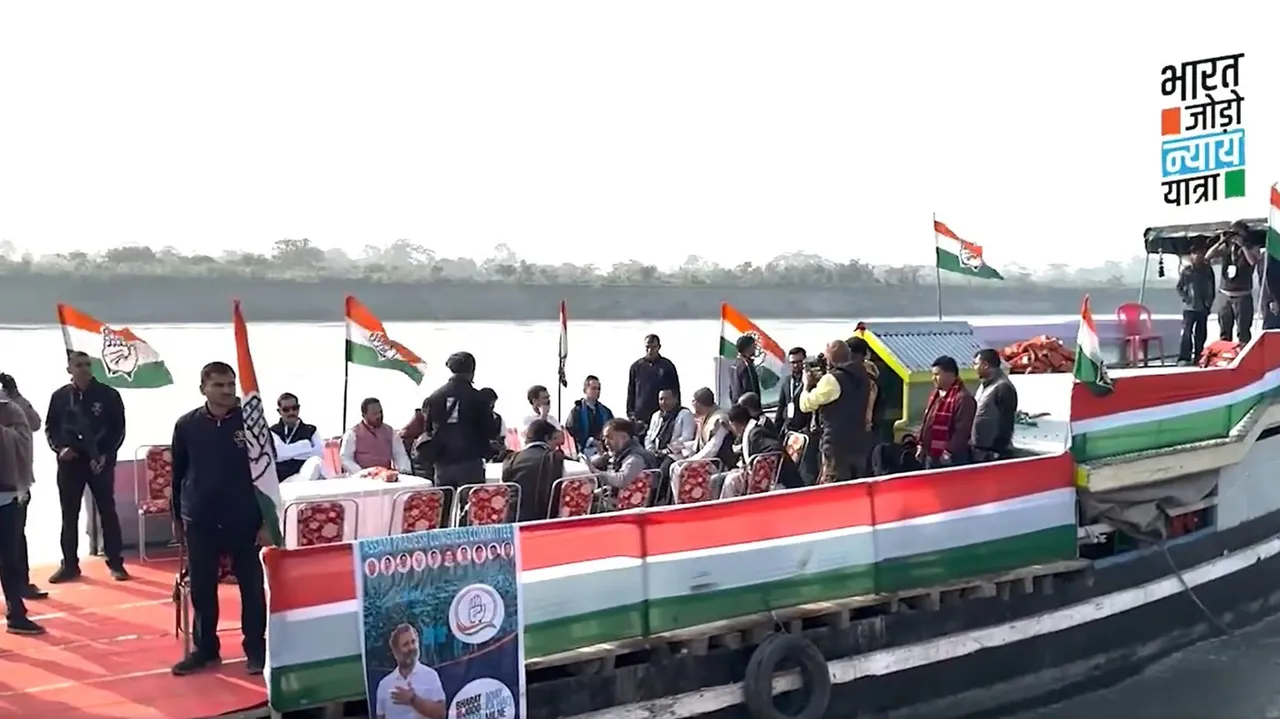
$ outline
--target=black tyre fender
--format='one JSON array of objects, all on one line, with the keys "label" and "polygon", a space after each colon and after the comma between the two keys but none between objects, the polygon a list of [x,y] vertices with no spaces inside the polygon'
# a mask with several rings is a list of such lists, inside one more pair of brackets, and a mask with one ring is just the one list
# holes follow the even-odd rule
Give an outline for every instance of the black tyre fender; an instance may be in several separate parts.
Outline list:
[{"label": "black tyre fender", "polygon": [[[794,634],[779,633],[768,636],[756,649],[749,660],[744,680],[744,700],[749,713],[755,719],[819,719],[825,715],[831,696],[831,679],[826,660],[816,646],[802,637]],[[801,693],[803,700],[798,713],[787,714],[775,706],[772,683],[779,664],[785,660],[798,665],[801,675]]]}]

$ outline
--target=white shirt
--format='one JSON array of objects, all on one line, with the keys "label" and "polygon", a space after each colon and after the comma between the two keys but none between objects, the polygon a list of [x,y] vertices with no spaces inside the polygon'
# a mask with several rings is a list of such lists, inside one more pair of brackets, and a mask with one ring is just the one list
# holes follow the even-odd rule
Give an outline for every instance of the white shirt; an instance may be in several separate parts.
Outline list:
[{"label": "white shirt", "polygon": [[683,454],[695,441],[697,430],[696,421],[691,411],[686,408],[680,408],[674,422],[675,426],[672,432],[670,443],[668,447],[660,447],[656,446],[658,434],[663,414],[661,410],[656,411],[650,419],[644,442],[645,448],[652,452],[660,453],[669,448],[673,449],[679,454]]},{"label": "white shirt", "polygon": [[[318,434],[313,434],[308,442],[291,442],[286,444],[276,433],[272,432],[273,441],[275,448],[277,462],[299,459],[304,460],[313,457],[323,457],[324,447]],[[289,430],[286,424],[286,435],[289,435]]]},{"label": "white shirt", "polygon": [[[356,439],[354,426],[343,435],[340,446],[340,453],[342,469],[345,474],[356,474],[364,469],[355,460]],[[411,463],[405,448],[399,432],[392,430],[391,455],[396,470],[403,473],[408,474],[412,471]]]},{"label": "white shirt", "polygon": [[446,702],[445,693],[437,672],[433,669],[421,663],[416,663],[407,678],[402,676],[397,668],[379,682],[376,693],[376,714],[378,719],[425,719],[410,706],[397,704],[391,698],[392,688],[410,686],[417,697],[429,701]]},{"label": "white shirt", "polygon": [[521,448],[527,447],[526,433],[528,429],[533,422],[539,419],[544,419],[549,422],[558,429],[562,429],[562,426],[556,417],[549,413],[544,417],[536,413],[522,418],[519,436],[519,440]]}]

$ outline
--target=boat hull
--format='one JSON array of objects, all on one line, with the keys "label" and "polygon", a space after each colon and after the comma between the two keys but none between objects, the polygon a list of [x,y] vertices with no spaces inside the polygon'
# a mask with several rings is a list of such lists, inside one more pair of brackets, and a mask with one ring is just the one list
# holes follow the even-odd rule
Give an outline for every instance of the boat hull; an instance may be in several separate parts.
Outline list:
[{"label": "boat hull", "polygon": [[[995,716],[1049,703],[1126,679],[1148,664],[1194,644],[1272,616],[1280,606],[1280,512],[1273,512],[1223,531],[1207,530],[1155,547],[1108,560],[1017,597],[968,600],[931,611],[897,612],[855,621],[846,628],[811,629],[804,634],[827,656],[834,686],[827,717],[949,718]],[[586,701],[604,685],[578,678],[577,698],[552,689],[556,683],[530,686],[530,716],[535,718],[584,714],[591,717],[748,717],[740,684],[751,649],[715,651],[703,657],[680,657],[664,664],[620,669],[607,685],[667,695],[595,712],[565,705]]]}]

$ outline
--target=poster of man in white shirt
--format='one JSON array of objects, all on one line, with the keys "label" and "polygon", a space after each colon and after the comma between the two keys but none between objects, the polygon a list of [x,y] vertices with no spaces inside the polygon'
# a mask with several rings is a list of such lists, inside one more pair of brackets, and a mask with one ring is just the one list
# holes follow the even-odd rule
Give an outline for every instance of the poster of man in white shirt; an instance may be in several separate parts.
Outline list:
[{"label": "poster of man in white shirt", "polygon": [[419,634],[411,624],[403,623],[394,628],[389,639],[389,647],[398,667],[379,682],[376,693],[375,719],[446,719],[446,696],[437,671],[419,662]]}]

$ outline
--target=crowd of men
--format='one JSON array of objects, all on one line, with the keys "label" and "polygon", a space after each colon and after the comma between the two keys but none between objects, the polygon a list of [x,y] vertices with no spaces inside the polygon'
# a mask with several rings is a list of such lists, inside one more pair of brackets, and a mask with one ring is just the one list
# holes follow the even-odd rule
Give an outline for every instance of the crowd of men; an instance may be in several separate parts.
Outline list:
[{"label": "crowd of men", "polygon": [[[659,470],[663,480],[652,489],[651,504],[671,504],[681,460],[716,459],[722,469],[713,482],[719,497],[733,497],[746,491],[742,476],[755,456],[781,454],[778,483],[787,488],[851,480],[899,469],[953,466],[1010,456],[1018,396],[994,350],[982,350],[972,359],[981,384],[972,393],[962,380],[956,359],[943,356],[933,363],[934,384],[915,444],[896,445],[879,424],[880,373],[863,338],[832,341],[814,358],[799,346],[788,353],[790,369],[771,417],[762,408],[755,337],[740,338],[730,384],[731,407],[722,410],[711,388],[699,388],[685,406],[676,365],[662,355],[658,336],[645,337],[645,353],[629,370],[625,415],[616,416],[600,401],[601,379],[590,374],[564,423],[550,413],[550,396],[545,386],[530,387],[528,415],[521,419],[519,449],[507,447],[505,423],[495,410],[496,392],[475,386],[476,360],[469,352],[454,353],[445,363],[452,376],[427,397],[409,425],[398,433],[385,423],[380,401],[371,397],[360,404],[361,420],[343,434],[339,454],[343,474],[380,466],[430,478],[441,487],[484,483],[486,462],[502,461],[504,479],[521,487],[519,522],[546,518],[554,481],[564,476],[567,446],[592,468],[603,487],[623,488],[645,470]],[[241,594],[243,643],[249,673],[262,673],[265,657],[266,608],[259,548],[267,542],[249,458],[245,424],[232,366],[212,361],[199,374],[204,403],[176,420],[171,445],[173,478],[170,503],[174,538],[184,546],[193,617],[193,651],[172,667],[174,675],[190,674],[220,664],[217,587],[220,557],[228,557]],[[81,576],[78,541],[80,504],[87,488],[100,517],[107,568],[117,581],[129,580],[114,493],[114,469],[125,432],[125,410],[118,391],[94,379],[89,355],[71,351],[66,368],[71,381],[53,392],[42,426],[49,448],[57,457],[57,487],[60,499],[62,560],[49,583],[73,582]],[[32,486],[33,433],[41,429],[41,418],[9,375],[0,375],[0,577],[6,602],[9,633],[35,635],[45,630],[28,618],[25,602],[48,596],[30,581],[25,536],[26,511]],[[277,399],[278,422],[269,429],[282,482],[325,478],[324,446],[316,427],[301,421],[299,397],[287,391]],[[783,450],[791,432],[807,437],[807,449],[796,462]],[[882,460],[888,448],[901,455],[892,461]]]}]

